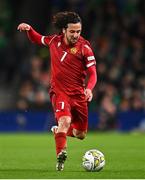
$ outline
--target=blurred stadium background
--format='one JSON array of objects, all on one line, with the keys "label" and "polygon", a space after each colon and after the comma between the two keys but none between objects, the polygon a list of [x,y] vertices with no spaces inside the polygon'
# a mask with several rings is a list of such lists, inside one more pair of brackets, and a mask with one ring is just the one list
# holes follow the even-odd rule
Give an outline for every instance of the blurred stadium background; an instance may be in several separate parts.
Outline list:
[{"label": "blurred stadium background", "polygon": [[89,107],[89,129],[97,131],[116,130],[126,132],[135,130],[145,132],[145,42],[145,0],[61,0],[45,0],[41,1],[31,0],[0,0],[0,132],[18,131],[47,131],[55,123],[48,93],[50,73],[49,51],[44,47],[39,47],[30,43],[25,34],[17,31],[17,25],[22,22],[26,22],[32,25],[36,30],[42,34],[50,34],[54,32],[51,23],[52,15],[59,11],[69,10],[79,13],[83,21],[83,30],[82,35],[90,41],[94,50],[97,62],[98,82],[94,90],[94,98]]}]

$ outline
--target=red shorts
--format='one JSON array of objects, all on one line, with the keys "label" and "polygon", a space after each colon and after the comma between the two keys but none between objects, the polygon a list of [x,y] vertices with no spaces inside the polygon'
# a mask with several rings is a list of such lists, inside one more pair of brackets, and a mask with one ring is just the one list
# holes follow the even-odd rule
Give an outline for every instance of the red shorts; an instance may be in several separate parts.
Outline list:
[{"label": "red shorts", "polygon": [[88,127],[88,105],[86,100],[85,99],[85,95],[77,95],[69,97],[65,94],[61,93],[61,94],[52,93],[51,96],[51,100],[55,115],[56,120],[58,121],[61,116],[70,116],[71,118],[71,124],[73,127],[74,128],[80,131],[87,131]]}]

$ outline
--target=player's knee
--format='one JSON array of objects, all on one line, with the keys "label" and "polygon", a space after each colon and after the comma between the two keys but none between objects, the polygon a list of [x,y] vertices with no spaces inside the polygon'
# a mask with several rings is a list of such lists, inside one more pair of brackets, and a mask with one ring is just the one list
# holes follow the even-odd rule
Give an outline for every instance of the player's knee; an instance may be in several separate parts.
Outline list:
[{"label": "player's knee", "polygon": [[78,139],[82,140],[86,137],[86,133],[84,132],[80,132],[82,133],[77,133],[76,136]]},{"label": "player's knee", "polygon": [[76,137],[79,139],[82,140],[86,137],[85,136],[81,135],[80,135]]},{"label": "player's knee", "polygon": [[63,116],[59,118],[58,123],[58,133],[59,131],[62,132],[67,132],[68,128],[70,127],[71,119],[69,116]]}]

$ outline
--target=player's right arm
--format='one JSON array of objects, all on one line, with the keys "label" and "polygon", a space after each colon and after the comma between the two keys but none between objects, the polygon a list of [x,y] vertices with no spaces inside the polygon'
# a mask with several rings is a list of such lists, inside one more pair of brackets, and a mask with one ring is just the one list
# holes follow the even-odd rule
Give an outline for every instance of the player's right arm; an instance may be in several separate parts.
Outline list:
[{"label": "player's right arm", "polygon": [[41,35],[34,30],[29,24],[25,23],[20,23],[22,24],[19,24],[17,28],[20,32],[24,31],[27,32],[28,37],[31,42],[41,45],[42,44],[41,39],[42,39],[42,35]]},{"label": "player's right arm", "polygon": [[42,45],[47,45],[49,46],[52,41],[56,36],[57,35],[48,36],[44,36],[35,31],[29,24],[25,23],[22,23],[18,25],[17,30],[21,31],[19,32],[23,31],[27,32],[27,35],[30,41],[37,44]]}]

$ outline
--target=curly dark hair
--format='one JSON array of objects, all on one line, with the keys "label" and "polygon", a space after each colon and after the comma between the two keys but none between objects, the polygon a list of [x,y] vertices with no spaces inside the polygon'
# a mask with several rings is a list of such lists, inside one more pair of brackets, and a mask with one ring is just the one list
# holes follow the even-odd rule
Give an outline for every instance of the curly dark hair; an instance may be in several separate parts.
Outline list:
[{"label": "curly dark hair", "polygon": [[64,29],[62,28],[67,28],[67,25],[70,23],[80,23],[78,22],[82,23],[81,20],[80,16],[76,13],[74,12],[64,11],[66,12],[60,12],[53,16],[53,23],[56,28],[60,30]]}]

